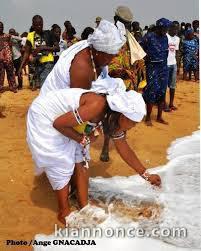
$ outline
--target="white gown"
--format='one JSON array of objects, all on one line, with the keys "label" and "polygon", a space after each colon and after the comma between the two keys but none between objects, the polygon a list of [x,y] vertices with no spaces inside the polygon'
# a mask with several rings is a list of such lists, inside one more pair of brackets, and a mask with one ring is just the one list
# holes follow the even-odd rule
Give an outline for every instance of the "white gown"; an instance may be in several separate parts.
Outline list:
[{"label": "white gown", "polygon": [[[72,61],[76,55],[77,54],[81,51],[90,46],[89,45],[87,41],[88,40],[83,40],[71,46],[61,54],[58,61],[51,72],[50,72],[48,76],[43,84],[39,95],[45,95],[50,91],[61,89],[70,88],[70,69]],[[108,67],[106,66],[107,67],[103,67],[101,74],[100,74],[98,79],[103,79],[107,77],[108,77]]]},{"label": "white gown", "polygon": [[54,190],[60,190],[66,185],[67,185],[73,173],[75,164],[83,161],[82,148],[77,142],[63,135],[54,128],[53,125],[54,120],[61,115],[73,110],[79,107],[80,98],[82,94],[90,91],[76,88],[69,88],[47,93],[46,96],[38,96],[33,102],[29,109],[27,117],[27,141],[32,154],[32,157],[36,165],[36,174],[38,175],[45,172]]}]

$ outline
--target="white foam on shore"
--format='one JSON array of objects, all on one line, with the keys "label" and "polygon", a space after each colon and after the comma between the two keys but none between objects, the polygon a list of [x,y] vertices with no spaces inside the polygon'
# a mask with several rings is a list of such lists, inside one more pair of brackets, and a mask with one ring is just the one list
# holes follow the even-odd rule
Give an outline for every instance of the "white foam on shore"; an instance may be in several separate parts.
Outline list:
[{"label": "white foam on shore", "polygon": [[[96,246],[50,246],[46,247],[42,246],[35,246],[34,251],[55,250],[61,251],[67,249],[70,251],[101,250],[116,251],[121,250],[134,251],[132,250],[143,251],[147,250],[154,251],[193,251],[201,248],[200,204],[200,132],[198,131],[189,136],[178,139],[173,142],[167,152],[169,161],[165,166],[152,169],[150,173],[157,173],[161,176],[163,185],[160,190],[154,189],[139,176],[103,178],[99,177],[90,179],[90,196],[98,200],[103,200],[106,207],[106,210],[100,208],[89,206],[78,212],[72,213],[69,218],[69,223],[74,226],[84,227],[88,226],[91,227],[95,226],[104,229],[110,227],[122,227],[126,228],[131,227],[141,227],[146,230],[146,233],[151,233],[152,228],[156,227],[161,229],[166,228],[185,227],[188,232],[186,238],[161,237],[157,239],[149,238],[105,238],[97,239],[91,238],[96,241]],[[147,219],[142,217],[138,222],[132,220],[132,218],[127,218],[112,211],[114,199],[123,201],[125,205],[131,208],[142,203],[149,203],[161,205],[163,208],[159,218],[153,218]],[[38,241],[45,241],[59,239],[52,235],[48,236],[39,234],[34,237]],[[99,224],[96,222],[99,218]]]}]

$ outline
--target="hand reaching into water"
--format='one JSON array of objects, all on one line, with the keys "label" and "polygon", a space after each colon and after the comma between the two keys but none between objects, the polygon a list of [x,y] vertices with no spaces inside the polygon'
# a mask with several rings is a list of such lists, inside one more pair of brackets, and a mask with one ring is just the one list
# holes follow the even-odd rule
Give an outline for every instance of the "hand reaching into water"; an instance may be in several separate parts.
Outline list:
[{"label": "hand reaching into water", "polygon": [[149,181],[151,185],[158,186],[158,187],[161,186],[161,179],[159,175],[155,174],[150,174],[149,179],[148,177],[148,181]]}]

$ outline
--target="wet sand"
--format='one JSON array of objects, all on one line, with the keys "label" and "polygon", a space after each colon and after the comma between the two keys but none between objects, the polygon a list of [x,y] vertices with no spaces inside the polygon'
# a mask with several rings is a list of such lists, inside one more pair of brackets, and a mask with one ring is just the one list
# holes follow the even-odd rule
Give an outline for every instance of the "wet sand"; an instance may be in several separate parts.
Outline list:
[{"label": "wet sand", "polygon": [[[33,99],[37,96],[38,92],[33,92],[27,88],[28,82],[26,79],[24,89],[15,94],[11,92],[7,91],[0,95],[0,109],[6,117],[0,119],[0,133],[1,137],[0,158],[0,168],[1,174],[0,178],[1,186],[0,190],[1,202],[1,228],[0,232],[1,240],[1,250],[9,250],[5,245],[5,240],[9,239],[22,240],[29,240],[33,238],[36,233],[42,233],[49,234],[54,231],[54,223],[59,223],[56,219],[56,213],[57,207],[55,195],[51,188],[45,175],[38,177],[34,177],[34,167],[29,150],[26,143],[26,112]],[[171,142],[177,138],[189,135],[199,127],[199,84],[194,82],[179,81],[177,86],[175,104],[179,110],[169,113],[164,113],[164,119],[169,122],[168,126],[155,122],[156,116],[156,108],[153,112],[153,127],[147,127],[143,122],[138,125],[128,133],[128,141],[131,146],[145,166],[149,168],[162,165],[166,163],[166,151]],[[120,176],[126,176],[133,175],[134,171],[123,162],[118,155],[112,144],[110,147],[110,162],[104,163],[99,161],[100,152],[103,141],[101,137],[92,147],[91,154],[92,160],[90,166],[90,175],[93,177],[98,176],[109,177],[117,175]],[[24,250],[20,245],[20,248],[11,247],[10,250]]]}]

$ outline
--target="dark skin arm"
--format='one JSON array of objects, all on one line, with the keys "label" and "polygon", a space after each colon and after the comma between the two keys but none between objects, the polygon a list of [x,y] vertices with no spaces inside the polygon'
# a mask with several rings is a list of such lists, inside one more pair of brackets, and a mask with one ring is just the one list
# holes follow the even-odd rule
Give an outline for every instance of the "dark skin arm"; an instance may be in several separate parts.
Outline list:
[{"label": "dark skin arm", "polygon": [[114,77],[115,78],[120,77],[124,79],[129,78],[129,76],[126,70],[127,69],[121,68],[113,70],[112,69],[109,73],[110,77]]},{"label": "dark skin arm", "polygon": [[94,74],[91,62],[90,56],[87,50],[88,49],[85,49],[76,56],[72,62],[70,70],[70,87],[73,88],[77,88],[90,89],[91,87],[92,81],[96,80],[95,79],[95,74]]},{"label": "dark skin arm", "polygon": [[[123,139],[114,140],[114,143],[117,150],[123,160],[131,167],[140,175],[142,175],[146,170],[145,168],[140,161],[133,150],[130,147],[127,142],[125,138],[121,138]],[[149,180],[148,180],[152,185],[159,186],[161,185],[161,180],[159,176],[153,174],[149,176]]]},{"label": "dark skin arm", "polygon": [[22,69],[25,65],[28,60],[31,53],[32,49],[31,43],[28,41],[27,40],[24,48],[24,52],[22,60],[18,73],[18,75],[21,74]]},{"label": "dark skin arm", "polygon": [[12,36],[9,36],[9,46],[11,50],[12,48]]},{"label": "dark skin arm", "polygon": [[[106,99],[103,97],[92,93],[85,95],[82,99],[81,105],[78,109],[80,116],[84,122],[87,121],[93,120],[95,118],[100,116],[104,112],[106,104]],[[60,116],[54,121],[53,126],[58,131],[65,136],[70,138],[74,140],[79,143],[81,142],[83,135],[80,134],[72,128],[79,124],[78,123],[72,111],[67,113]]]}]

